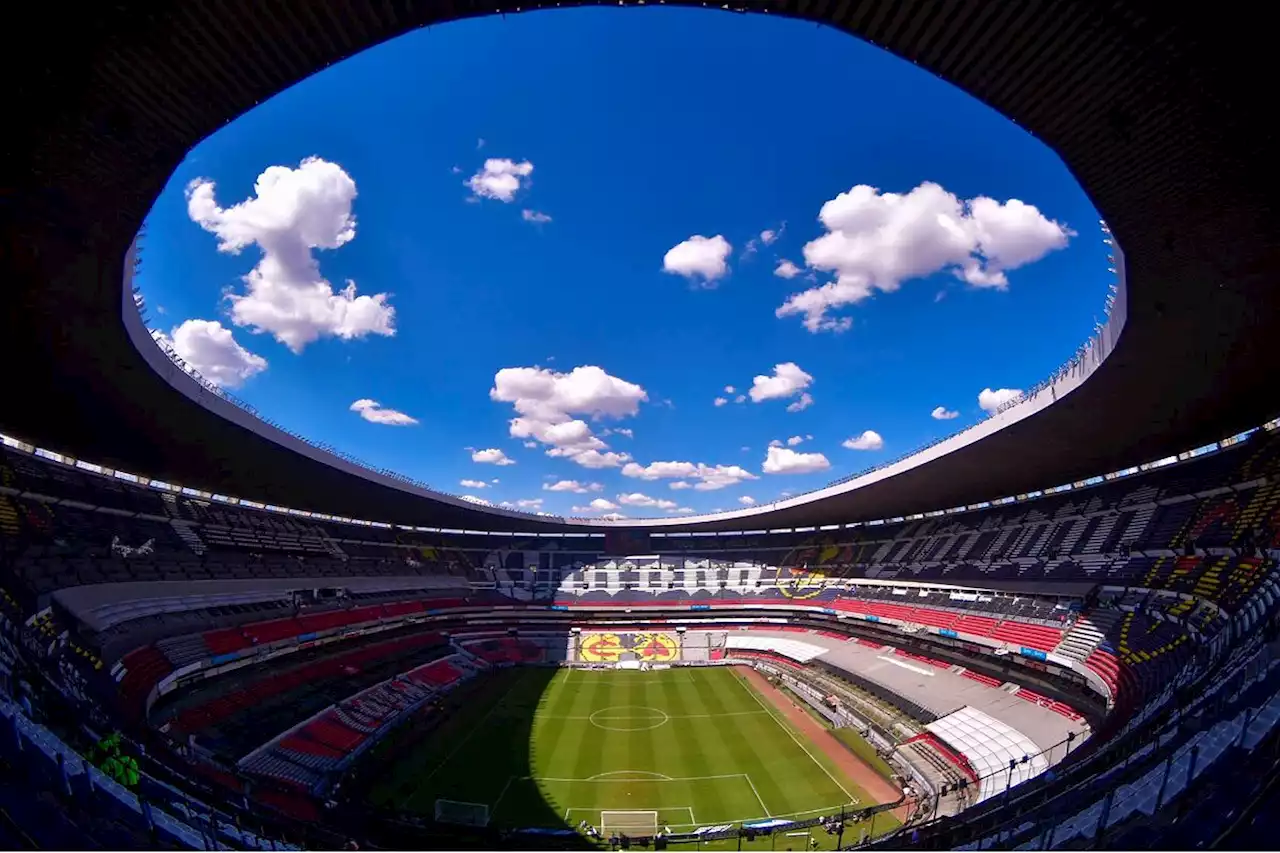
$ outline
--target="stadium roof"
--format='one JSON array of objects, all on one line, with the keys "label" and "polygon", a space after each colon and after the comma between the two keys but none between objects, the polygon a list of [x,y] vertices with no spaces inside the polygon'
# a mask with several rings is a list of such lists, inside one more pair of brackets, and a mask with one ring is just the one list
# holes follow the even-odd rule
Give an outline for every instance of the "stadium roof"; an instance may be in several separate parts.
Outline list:
[{"label": "stadium roof", "polygon": [[[1269,49],[1270,28],[1196,7],[1123,1],[1099,6],[1066,2],[827,0],[740,1],[731,8],[800,16],[854,33],[928,69],[1004,113],[1059,153],[1101,211],[1127,256],[1127,324],[1113,352],[1075,392],[981,439],[867,486],[828,490],[772,508],[742,511],[709,520],[664,519],[664,529],[700,530],[808,526],[887,517],[977,502],[1081,479],[1211,442],[1271,419],[1280,407],[1280,301],[1272,292],[1280,275],[1274,133],[1268,110],[1251,95],[1257,57]],[[7,305],[0,317],[0,352],[4,365],[0,429],[54,450],[140,474],[278,505],[408,524],[486,530],[563,530],[577,523],[475,507],[460,500],[411,492],[391,479],[339,466],[323,451],[288,449],[282,434],[232,421],[230,403],[193,392],[181,372],[157,373],[130,336],[125,255],[153,200],[190,147],[237,116],[307,75],[399,33],[459,16],[536,8],[539,4],[280,1],[271,5],[231,0],[217,4],[185,4],[159,13],[142,3],[31,7],[13,32],[25,50],[6,54],[8,87],[3,272]],[[999,348],[998,332],[979,344]]]}]

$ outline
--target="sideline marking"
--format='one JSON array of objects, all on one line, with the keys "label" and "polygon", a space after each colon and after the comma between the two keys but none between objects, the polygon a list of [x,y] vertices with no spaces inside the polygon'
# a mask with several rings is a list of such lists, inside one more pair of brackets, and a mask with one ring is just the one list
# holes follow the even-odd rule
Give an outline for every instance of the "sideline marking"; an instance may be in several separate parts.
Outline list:
[{"label": "sideline marking", "polygon": [[502,802],[511,786],[512,782],[518,777],[510,776],[500,793],[498,797],[489,808],[490,816],[496,814],[498,805]]},{"label": "sideline marking", "polygon": [[815,756],[791,729],[789,725],[782,720],[769,708],[751,685],[740,675],[734,673],[735,680],[773,719],[778,726],[791,737],[791,738],[826,775],[833,781],[849,800],[852,805],[859,802]]},{"label": "sideline marking", "polygon": [[755,796],[761,807],[765,812],[767,817],[774,817],[760,795],[749,774],[743,774],[748,784],[751,788]]},{"label": "sideline marking", "polygon": [[447,765],[454,755],[465,746],[474,735],[481,729],[488,718],[504,704],[512,693],[508,692],[489,708],[489,709],[454,747],[436,766],[432,771],[420,780],[413,793],[405,802],[411,802],[421,791],[425,784]]}]

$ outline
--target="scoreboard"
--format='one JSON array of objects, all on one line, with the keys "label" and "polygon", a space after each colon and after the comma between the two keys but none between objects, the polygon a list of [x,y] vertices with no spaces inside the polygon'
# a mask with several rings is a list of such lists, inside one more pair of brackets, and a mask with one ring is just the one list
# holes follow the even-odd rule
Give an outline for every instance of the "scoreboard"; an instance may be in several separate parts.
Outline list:
[{"label": "scoreboard", "polygon": [[647,533],[634,531],[606,531],[605,536],[605,554],[609,556],[621,556],[650,554],[650,538]]}]

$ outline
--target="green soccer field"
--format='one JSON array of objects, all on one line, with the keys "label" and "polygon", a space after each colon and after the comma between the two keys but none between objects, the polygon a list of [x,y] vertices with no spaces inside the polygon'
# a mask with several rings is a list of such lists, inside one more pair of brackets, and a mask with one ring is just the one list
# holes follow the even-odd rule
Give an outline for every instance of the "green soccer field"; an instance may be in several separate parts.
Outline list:
[{"label": "green soccer field", "polygon": [[[461,688],[450,699],[454,706],[428,738],[396,758],[370,793],[375,803],[431,816],[438,798],[487,805],[492,826],[576,826],[583,820],[599,828],[641,834],[666,826],[677,832],[704,826],[775,817],[810,817],[839,811],[842,805],[871,805],[871,801],[816,748],[786,722],[736,672],[728,668],[674,669],[659,671],[596,671],[519,668],[496,672]],[[884,814],[881,828],[897,823]]]}]

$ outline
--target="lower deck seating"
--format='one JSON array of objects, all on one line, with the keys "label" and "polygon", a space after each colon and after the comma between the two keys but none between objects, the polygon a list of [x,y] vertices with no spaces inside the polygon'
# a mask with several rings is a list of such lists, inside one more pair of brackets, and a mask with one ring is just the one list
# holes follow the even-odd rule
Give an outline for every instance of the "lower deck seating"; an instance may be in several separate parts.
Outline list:
[{"label": "lower deck seating", "polygon": [[339,653],[280,672],[203,704],[185,709],[173,718],[172,725],[178,732],[195,733],[216,725],[234,715],[251,708],[269,698],[296,689],[301,686],[348,676],[365,665],[395,656],[434,647],[447,648],[446,640],[438,633],[425,633],[372,644]]},{"label": "lower deck seating", "polygon": [[416,682],[433,687],[445,687],[454,683],[463,677],[463,671],[455,665],[456,659],[446,658],[417,668],[407,673],[405,677]]},{"label": "lower deck seating", "polygon": [[961,676],[993,688],[998,688],[1002,686],[1004,682],[1002,680],[979,673],[967,670],[960,672]]},{"label": "lower deck seating", "polygon": [[122,709],[126,717],[134,721],[140,720],[145,713],[147,700],[151,691],[159,681],[173,671],[173,667],[164,654],[154,647],[148,646],[129,653],[122,660],[123,669],[119,679],[119,695]]},{"label": "lower deck seating", "polygon": [[1019,698],[1050,710],[1074,721],[1079,721],[1085,719],[1068,705],[1021,687],[1015,694]]},{"label": "lower deck seating", "polygon": [[1035,624],[900,604],[841,597],[832,605],[838,610],[881,619],[893,619],[909,623],[967,633],[1047,652],[1053,650],[1061,641],[1065,629]]},{"label": "lower deck seating", "polygon": [[896,649],[895,655],[903,657],[941,669],[950,669],[953,665],[945,662],[914,653],[901,649]]},{"label": "lower deck seating", "polygon": [[542,662],[545,658],[545,650],[537,644],[523,640],[512,638],[480,640],[464,643],[463,648],[491,664],[514,663],[533,663]]}]

